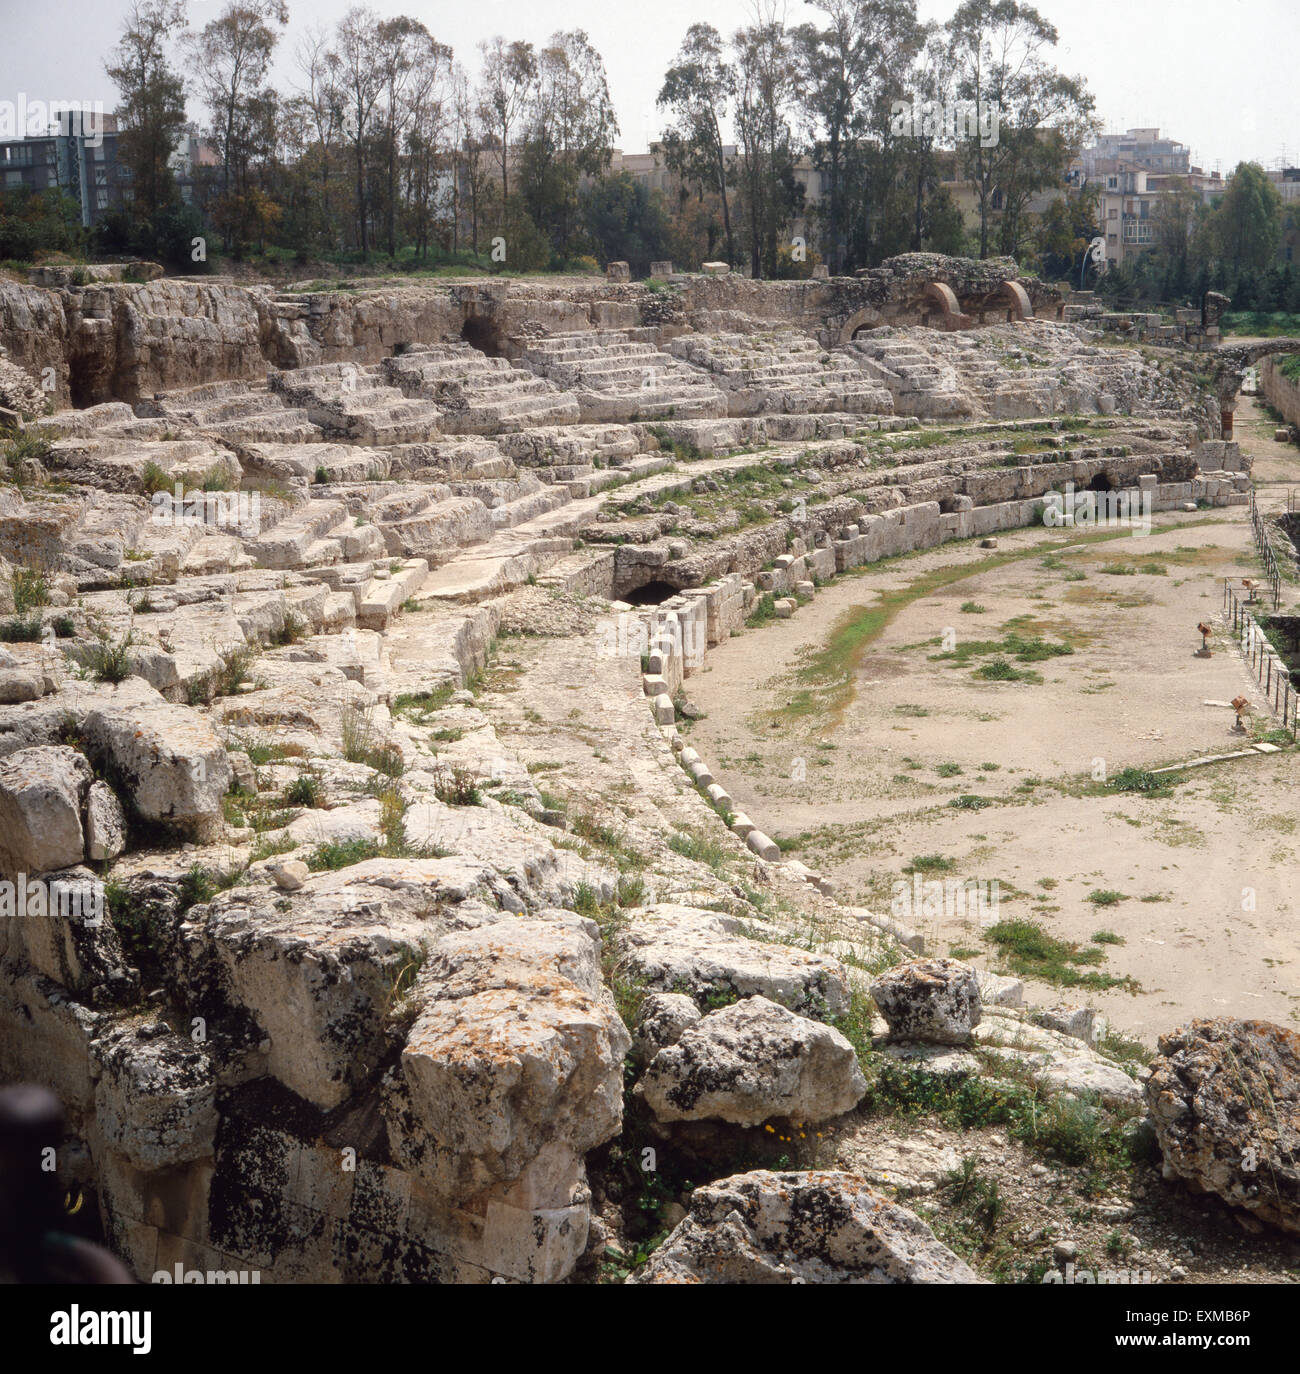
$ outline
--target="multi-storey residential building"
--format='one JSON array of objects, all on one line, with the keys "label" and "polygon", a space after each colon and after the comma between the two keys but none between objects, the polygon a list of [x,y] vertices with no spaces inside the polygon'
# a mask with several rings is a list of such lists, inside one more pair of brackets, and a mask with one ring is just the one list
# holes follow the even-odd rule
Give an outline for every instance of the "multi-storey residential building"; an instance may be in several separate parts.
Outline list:
[{"label": "multi-storey residential building", "polygon": [[1083,150],[1078,160],[1084,174],[1091,181],[1103,170],[1098,164],[1122,162],[1140,170],[1159,175],[1188,176],[1191,170],[1189,149],[1173,139],[1161,139],[1159,128],[1139,128],[1120,133],[1098,135],[1093,145]]},{"label": "multi-storey residential building", "polygon": [[46,134],[0,141],[0,192],[24,187],[37,192],[57,188],[80,204],[82,226],[90,226],[101,214],[130,200],[130,172],[118,159],[118,132],[116,116],[106,114],[83,120],[75,113],[64,113]]},{"label": "multi-storey residential building", "polygon": [[1153,246],[1156,211],[1160,198],[1186,186],[1207,203],[1223,193],[1225,184],[1217,171],[1210,174],[1191,164],[1188,148],[1174,140],[1161,138],[1157,128],[1132,129],[1123,134],[1102,135],[1071,164],[1068,181],[1076,191],[1091,186],[1099,188],[1098,215],[1108,263],[1122,264]]}]

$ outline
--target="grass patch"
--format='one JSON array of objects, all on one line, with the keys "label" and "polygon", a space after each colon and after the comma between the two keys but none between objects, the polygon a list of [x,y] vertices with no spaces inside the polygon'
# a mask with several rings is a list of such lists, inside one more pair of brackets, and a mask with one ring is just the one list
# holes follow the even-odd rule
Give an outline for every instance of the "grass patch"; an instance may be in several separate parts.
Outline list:
[{"label": "grass patch", "polygon": [[758,598],[754,608],[746,618],[745,623],[748,628],[756,628],[766,624],[776,619],[775,598],[771,592],[765,592]]},{"label": "grass patch", "polygon": [[1132,767],[1127,767],[1115,775],[1107,785],[1111,791],[1148,796],[1155,799],[1166,798],[1173,795],[1173,785],[1183,780],[1179,774],[1164,774],[1158,775],[1150,771]]},{"label": "grass patch", "polygon": [[387,776],[400,777],[404,770],[404,764],[400,749],[394,744],[381,738],[374,723],[372,711],[368,708],[362,709],[349,701],[342,714],[342,735],[343,755],[347,761],[366,765]]},{"label": "grass patch", "polygon": [[324,789],[318,777],[310,774],[305,774],[293,782],[285,791],[284,800],[286,805],[314,809],[319,809],[325,805]]},{"label": "grass patch", "polygon": [[1092,946],[1084,947],[1059,939],[1034,922],[1021,919],[999,922],[985,931],[986,939],[995,946],[1015,974],[1066,987],[1084,987],[1099,991],[1116,987],[1125,987],[1134,992],[1140,990],[1131,978],[1120,978],[1095,970],[1105,957],[1104,949]]},{"label": "grass patch", "polygon": [[903,867],[903,873],[909,875],[916,873],[926,874],[952,872],[956,867],[956,860],[939,854],[914,855],[909,864]]},{"label": "grass patch", "polygon": [[96,681],[118,684],[133,673],[134,657],[130,652],[134,634],[129,629],[119,641],[113,642],[106,633],[86,651],[85,665],[91,677]]},{"label": "grass patch", "polygon": [[42,623],[38,616],[27,619],[14,618],[0,624],[0,642],[11,643],[33,643],[41,641]]},{"label": "grass patch", "polygon": [[14,609],[18,615],[47,606],[50,600],[49,588],[42,571],[26,568],[15,568],[11,580]]},{"label": "grass patch", "polygon": [[571,819],[570,828],[573,834],[586,843],[601,849],[612,857],[620,871],[625,871],[644,868],[647,862],[645,856],[628,843],[623,833],[602,822],[592,812],[584,812]]},{"label": "grass patch", "polygon": [[337,870],[383,855],[384,851],[379,842],[371,838],[356,838],[351,840],[326,842],[316,847],[306,858],[307,867],[312,871]]},{"label": "grass patch", "polygon": [[706,864],[716,873],[722,874],[731,854],[722,844],[697,832],[677,831],[668,838],[668,847],[674,852],[688,859]]},{"label": "grass patch", "polygon": [[1088,894],[1087,900],[1097,907],[1108,907],[1115,906],[1127,899],[1126,895],[1114,890],[1104,889],[1095,889]]},{"label": "grass patch", "polygon": [[471,770],[462,766],[442,767],[435,779],[435,796],[445,804],[456,806],[477,806],[482,804],[482,796],[474,774]]},{"label": "grass patch", "polygon": [[440,685],[428,691],[410,694],[400,694],[392,701],[391,712],[394,716],[402,716],[419,725],[426,724],[430,716],[446,707],[456,688],[449,682]]}]

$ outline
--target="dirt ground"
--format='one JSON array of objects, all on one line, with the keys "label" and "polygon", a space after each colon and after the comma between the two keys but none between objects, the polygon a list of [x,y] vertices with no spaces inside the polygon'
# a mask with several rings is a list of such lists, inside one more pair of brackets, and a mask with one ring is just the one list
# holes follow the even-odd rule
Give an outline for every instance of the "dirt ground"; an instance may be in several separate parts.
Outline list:
[{"label": "dirt ground", "polygon": [[[997,920],[1028,920],[1100,957],[1096,972],[1133,982],[1107,991],[1026,981],[1030,1000],[1086,1002],[1100,1007],[1116,1026],[1146,1042],[1190,1016],[1227,1014],[1300,1024],[1300,927],[1293,888],[1300,865],[1300,792],[1290,751],[1193,768],[1166,798],[1107,791],[1093,780],[1129,768],[1150,769],[1243,747],[1226,701],[1244,693],[1261,709],[1255,729],[1271,727],[1261,691],[1220,628],[1223,578],[1248,576],[1255,567],[1245,511],[1237,509],[1156,515],[1152,534],[1082,544],[1078,532],[1036,529],[1001,535],[998,553],[1027,555],[989,568],[989,553],[967,544],[925,552],[839,578],[788,621],[745,632],[717,648],[687,684],[687,696],[704,714],[688,735],[740,809],[778,840],[800,839],[789,853],[836,881],[841,899],[888,912],[916,855],[928,862],[926,877],[998,883]],[[978,919],[913,910],[900,912],[936,952],[963,951],[981,966],[1004,967]],[[893,592],[894,618],[846,658],[846,686],[838,693],[812,690],[800,676],[874,606]],[[1027,662],[981,647],[1011,635],[1072,646],[1072,654]],[[897,595],[938,570],[967,564],[973,573],[908,599]],[[975,674],[998,657],[1042,680],[983,680]],[[1215,625],[1212,658],[1195,657],[1204,619]]]}]

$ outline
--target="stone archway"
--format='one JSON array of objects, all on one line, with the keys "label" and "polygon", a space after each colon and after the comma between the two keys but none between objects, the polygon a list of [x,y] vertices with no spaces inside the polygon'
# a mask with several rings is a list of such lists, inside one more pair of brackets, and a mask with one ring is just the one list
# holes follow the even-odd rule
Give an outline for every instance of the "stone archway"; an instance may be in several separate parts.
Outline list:
[{"label": "stone archway", "polygon": [[922,295],[923,324],[928,327],[948,331],[953,331],[968,328],[974,323],[973,319],[962,311],[956,295],[950,286],[943,282],[931,281],[925,285]]},{"label": "stone archway", "polygon": [[1267,356],[1290,353],[1300,354],[1300,338],[1283,337],[1262,340],[1249,344],[1231,344],[1222,346],[1214,355],[1216,374],[1215,386],[1220,413],[1221,437],[1228,440],[1233,437],[1235,410],[1247,369],[1255,365]]},{"label": "stone archway", "polygon": [[1033,305],[1026,291],[1018,281],[1008,279],[1004,281],[995,299],[1005,302],[1008,308],[1008,322],[1022,321],[1034,317]]},{"label": "stone archway", "polygon": [[852,314],[840,329],[838,342],[840,346],[847,345],[859,331],[877,327],[883,322],[879,312],[868,307],[859,310]]}]

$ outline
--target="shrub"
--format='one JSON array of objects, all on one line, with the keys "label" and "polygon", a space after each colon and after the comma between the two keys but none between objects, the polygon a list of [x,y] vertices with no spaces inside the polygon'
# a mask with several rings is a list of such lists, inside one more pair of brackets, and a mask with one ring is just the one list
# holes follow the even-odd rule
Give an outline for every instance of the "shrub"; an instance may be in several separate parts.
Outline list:
[{"label": "shrub", "polygon": [[48,587],[43,573],[32,569],[20,568],[14,570],[12,577],[12,588],[15,611],[19,614],[48,605],[50,600]]},{"label": "shrub", "polygon": [[1147,770],[1127,766],[1110,780],[1109,787],[1115,791],[1143,794],[1158,798],[1170,796],[1172,789],[1171,784],[1179,780],[1177,775],[1157,775]]},{"label": "shrub", "polygon": [[25,642],[29,643],[40,642],[42,627],[41,621],[37,616],[27,619],[12,619],[0,624],[0,642],[15,643]]},{"label": "shrub", "polygon": [[116,684],[124,680],[133,673],[134,658],[130,651],[133,640],[133,631],[129,631],[115,644],[105,635],[86,652],[86,666],[94,680]]},{"label": "shrub", "polygon": [[445,804],[457,806],[480,805],[482,798],[472,771],[460,766],[442,769],[435,782],[435,796]]},{"label": "shrub", "polygon": [[368,838],[357,838],[351,840],[323,843],[310,853],[306,860],[309,869],[316,871],[341,869],[382,855],[383,850],[376,840]]},{"label": "shrub", "polygon": [[404,763],[400,749],[394,744],[379,738],[369,709],[362,709],[350,702],[344,709],[342,717],[342,732],[343,754],[347,761],[366,765],[387,776],[399,777],[404,770]]},{"label": "shrub", "polygon": [[285,791],[284,798],[286,805],[317,809],[324,805],[324,792],[319,779],[312,774],[305,774],[293,782]]},{"label": "shrub", "polygon": [[147,460],[143,466],[141,472],[141,483],[146,494],[151,496],[159,492],[170,490],[173,485],[166,472],[154,460]]}]

